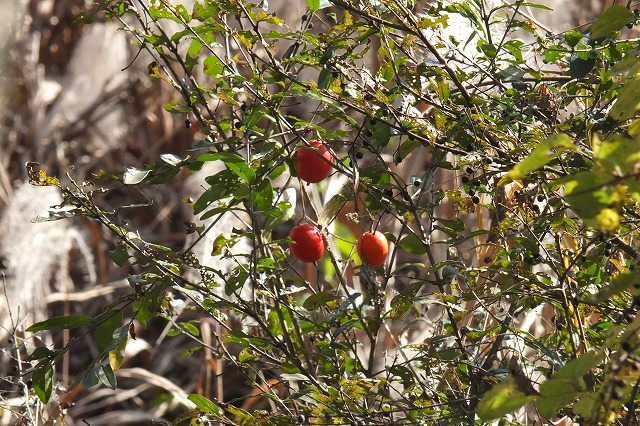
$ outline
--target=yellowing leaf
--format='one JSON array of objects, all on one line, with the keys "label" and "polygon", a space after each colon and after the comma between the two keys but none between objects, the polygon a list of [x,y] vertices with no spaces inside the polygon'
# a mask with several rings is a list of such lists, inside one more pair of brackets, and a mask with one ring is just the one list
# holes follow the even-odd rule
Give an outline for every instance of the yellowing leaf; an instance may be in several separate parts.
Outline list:
[{"label": "yellowing leaf", "polygon": [[116,348],[109,352],[109,364],[112,371],[117,371],[121,366],[124,360],[124,355],[126,344],[128,339],[126,335],[120,339]]},{"label": "yellowing leaf", "polygon": [[613,231],[620,225],[620,213],[616,210],[615,206],[622,203],[626,196],[626,187],[622,185],[612,185],[613,177],[605,173],[586,171],[557,180],[556,183],[565,183],[566,200],[574,211],[589,225],[604,231]]}]

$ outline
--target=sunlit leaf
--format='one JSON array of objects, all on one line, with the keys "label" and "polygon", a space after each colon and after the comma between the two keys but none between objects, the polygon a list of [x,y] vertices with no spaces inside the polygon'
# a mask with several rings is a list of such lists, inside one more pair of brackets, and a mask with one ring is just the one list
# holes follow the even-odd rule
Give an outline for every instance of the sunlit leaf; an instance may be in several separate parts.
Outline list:
[{"label": "sunlit leaf", "polygon": [[152,170],[144,170],[126,166],[124,171],[122,179],[123,183],[129,185],[133,185],[141,183],[149,174]]},{"label": "sunlit leaf", "polygon": [[313,12],[329,7],[331,7],[331,4],[329,0],[307,0],[307,4],[308,4],[310,10]]},{"label": "sunlit leaf", "polygon": [[586,295],[583,299],[584,303],[596,305],[610,300],[615,296],[625,291],[640,282],[640,273],[633,271],[627,272],[617,276],[608,284],[602,287],[598,293]]},{"label": "sunlit leaf", "polygon": [[49,401],[53,390],[54,369],[50,362],[45,361],[38,364],[35,368],[32,374],[32,382],[34,391],[40,400],[45,404]]},{"label": "sunlit leaf", "polygon": [[50,330],[71,329],[93,324],[95,322],[92,318],[84,316],[56,316],[58,317],[53,317],[41,322],[34,324],[25,330],[29,332],[34,332],[46,330]]},{"label": "sunlit leaf", "polygon": [[499,183],[499,185],[504,185],[512,181],[519,180],[525,177],[547,164],[555,158],[564,153],[574,151],[576,148],[571,138],[565,134],[554,134],[535,147],[532,152],[515,166]]},{"label": "sunlit leaf", "polygon": [[215,403],[203,396],[195,394],[190,394],[187,398],[197,406],[203,413],[209,414],[220,415],[220,409]]},{"label": "sunlit leaf", "polygon": [[611,207],[623,201],[626,195],[625,188],[619,185],[612,185],[612,177],[608,175],[589,171],[585,171],[557,180],[556,183],[564,183],[565,187],[566,198],[572,209],[578,213],[585,222],[597,228],[607,231],[614,231],[619,225],[621,220],[619,211]]},{"label": "sunlit leaf", "polygon": [[113,371],[117,371],[121,367],[124,360],[126,347],[129,336],[128,329],[129,327],[126,325],[119,330],[114,331],[113,338],[117,339],[117,343],[114,349],[110,350],[108,356],[110,366]]},{"label": "sunlit leaf", "polygon": [[529,396],[520,391],[514,380],[509,376],[504,382],[496,385],[487,392],[482,398],[478,404],[476,411],[477,415],[484,421],[498,419],[536,399],[536,396]]}]

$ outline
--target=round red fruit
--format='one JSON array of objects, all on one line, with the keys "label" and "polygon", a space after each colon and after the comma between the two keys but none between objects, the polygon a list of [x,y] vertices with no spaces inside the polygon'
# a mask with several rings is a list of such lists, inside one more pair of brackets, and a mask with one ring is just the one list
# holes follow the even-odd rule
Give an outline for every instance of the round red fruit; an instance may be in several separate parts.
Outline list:
[{"label": "round red fruit", "polygon": [[364,233],[357,243],[357,250],[362,260],[365,261],[374,267],[382,265],[385,261],[388,254],[388,243],[386,237],[379,230],[374,232],[368,232]]},{"label": "round red fruit", "polygon": [[317,228],[310,224],[305,223],[295,227],[290,231],[289,236],[293,241],[290,245],[291,253],[300,260],[307,263],[316,261],[320,259],[324,252],[324,242],[321,233]]},{"label": "round red fruit", "polygon": [[317,183],[325,179],[331,171],[332,167],[331,163],[335,160],[328,146],[324,142],[317,140],[310,140],[309,144],[312,148],[305,147],[298,149],[295,160],[295,166],[297,174],[303,181],[310,183]]}]

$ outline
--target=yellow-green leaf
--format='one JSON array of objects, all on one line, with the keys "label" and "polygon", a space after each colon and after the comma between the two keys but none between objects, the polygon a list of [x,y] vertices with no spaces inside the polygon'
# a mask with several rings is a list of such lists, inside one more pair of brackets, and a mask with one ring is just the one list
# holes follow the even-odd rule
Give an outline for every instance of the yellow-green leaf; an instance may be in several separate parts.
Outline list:
[{"label": "yellow-green leaf", "polygon": [[500,418],[507,414],[538,398],[534,395],[528,396],[519,390],[513,378],[509,377],[504,382],[497,385],[487,392],[479,403],[476,412],[481,419],[486,421]]},{"label": "yellow-green leaf", "polygon": [[124,355],[127,342],[128,338],[126,334],[118,341],[117,347],[109,352],[109,364],[112,370],[113,371],[117,371],[121,366],[124,360]]},{"label": "yellow-green leaf", "polygon": [[505,185],[513,181],[521,179],[542,167],[563,153],[573,151],[576,149],[572,139],[567,134],[553,134],[535,147],[531,153],[514,167],[506,176],[501,179],[498,185]]},{"label": "yellow-green leaf", "polygon": [[623,121],[632,118],[638,109],[640,109],[640,79],[634,79],[627,82],[624,87],[618,95],[616,102],[609,112],[609,115],[616,120]]}]

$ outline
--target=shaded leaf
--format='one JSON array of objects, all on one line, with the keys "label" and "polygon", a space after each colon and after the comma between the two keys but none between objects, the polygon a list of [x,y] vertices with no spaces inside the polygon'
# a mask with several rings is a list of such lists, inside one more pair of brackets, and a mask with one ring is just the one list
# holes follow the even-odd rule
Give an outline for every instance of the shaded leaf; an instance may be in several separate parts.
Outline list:
[{"label": "shaded leaf", "polygon": [[333,195],[331,199],[325,204],[323,209],[319,216],[318,220],[318,224],[322,227],[326,227],[332,222],[343,207],[344,207],[348,200],[346,196],[341,193]]},{"label": "shaded leaf", "polygon": [[118,244],[115,249],[108,252],[110,257],[117,266],[122,267],[127,261],[131,257],[128,252],[128,247],[124,244]]},{"label": "shaded leaf", "polygon": [[617,97],[614,105],[609,112],[609,115],[616,120],[620,121],[629,119],[633,117],[638,109],[640,109],[640,79],[634,79],[632,80],[628,80],[623,88],[619,93]]},{"label": "shaded leaf", "polygon": [[425,254],[427,250],[426,246],[415,234],[411,234],[401,239],[398,245],[403,250],[411,254],[420,255]]},{"label": "shaded leaf", "polygon": [[336,300],[337,297],[329,292],[324,291],[312,295],[306,298],[303,303],[303,307],[308,310],[315,310],[321,307],[326,305],[330,301]]},{"label": "shaded leaf", "polygon": [[101,352],[108,348],[114,339],[114,332],[118,328],[122,326],[123,320],[123,316],[122,311],[113,311],[106,314],[106,319],[98,324],[95,330],[95,340],[97,348]]},{"label": "shaded leaf", "polygon": [[98,378],[101,383],[106,386],[113,390],[116,388],[117,382],[115,375],[110,365],[108,364],[103,366],[98,365],[97,372]]},{"label": "shaded leaf", "polygon": [[321,90],[326,90],[329,85],[329,83],[331,78],[332,72],[331,68],[327,67],[323,67],[321,71],[320,72],[318,79],[318,88]]},{"label": "shaded leaf", "polygon": [[591,32],[590,39],[595,40],[604,37],[615,31],[621,30],[624,26],[628,24],[633,16],[633,14],[627,7],[620,5],[613,5],[602,13],[602,14],[591,27]]}]

